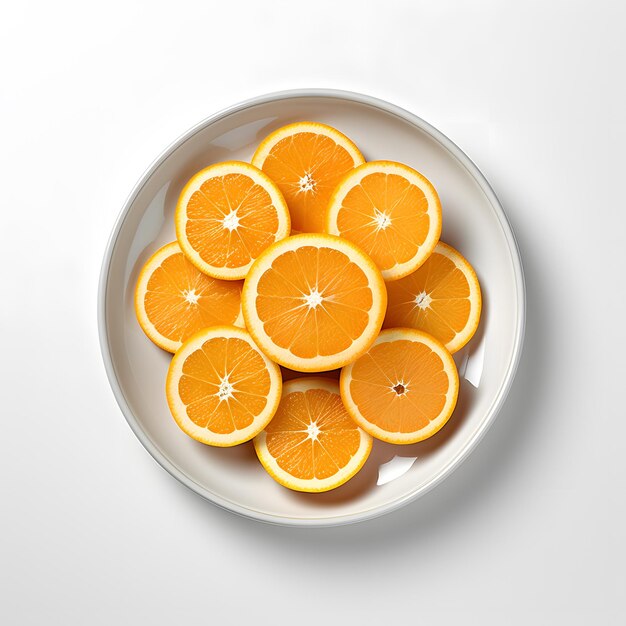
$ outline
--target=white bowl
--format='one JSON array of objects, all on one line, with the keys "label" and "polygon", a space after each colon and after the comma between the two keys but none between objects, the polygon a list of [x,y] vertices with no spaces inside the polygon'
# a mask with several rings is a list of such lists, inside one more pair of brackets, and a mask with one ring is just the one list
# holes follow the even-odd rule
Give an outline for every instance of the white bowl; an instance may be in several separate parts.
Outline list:
[{"label": "white bowl", "polygon": [[[364,520],[392,511],[424,494],[451,473],[477,444],[499,412],[512,382],[521,353],[525,315],[525,290],[519,251],[504,211],[484,176],[466,155],[444,135],[413,114],[381,100],[353,93],[325,90],[297,90],[263,96],[238,104],[201,122],[169,147],[142,176],[122,209],[105,252],[99,288],[99,330],[102,353],[110,383],[123,414],[140,441],[163,468],[195,492],[225,509],[258,520],[288,525],[327,526]],[[299,494],[277,485],[258,463],[250,443],[230,449],[211,448],[189,438],[175,424],[166,405],[164,383],[170,356],[147,340],[134,317],[133,290],[141,266],[158,247],[175,239],[173,214],[178,194],[191,175],[209,164],[228,159],[249,160],[260,140],[277,127],[299,120],[321,121],[336,127],[353,139],[368,160],[386,159],[404,162],[423,173],[437,187],[443,206],[443,240],[459,249],[474,266],[482,285],[484,304],[479,330],[466,349],[456,356],[462,380],[458,406],[449,423],[433,438],[415,445],[395,446],[376,441],[372,453],[361,472],[344,486],[324,494]]]}]

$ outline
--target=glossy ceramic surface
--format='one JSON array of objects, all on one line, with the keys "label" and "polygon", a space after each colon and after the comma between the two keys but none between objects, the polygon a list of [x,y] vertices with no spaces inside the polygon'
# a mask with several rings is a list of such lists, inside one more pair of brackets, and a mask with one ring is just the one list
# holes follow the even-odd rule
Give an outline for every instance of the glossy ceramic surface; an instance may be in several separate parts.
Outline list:
[{"label": "glossy ceramic surface", "polygon": [[[105,253],[99,290],[99,331],[105,367],[118,403],[132,429],[149,452],[168,472],[200,495],[229,510],[258,520],[290,525],[325,526],[368,519],[393,510],[425,493],[453,471],[474,447],[498,413],[510,387],[521,352],[524,326],[525,294],[520,257],[510,225],[492,189],[470,159],[446,137],[418,117],[385,102],[364,95],[324,90],[298,90],[259,97],[235,106],[203,121],[168,148],[142,177],[123,208]],[[336,127],[353,139],[368,160],[381,159],[399,160],[417,169],[431,180],[440,194],[443,208],[442,240],[458,248],[475,267],[483,289],[483,314],[478,333],[456,359],[462,379],[458,406],[451,420],[436,436],[418,444],[399,447],[376,441],[371,455],[361,472],[347,484],[327,494],[299,494],[280,487],[262,469],[250,443],[230,449],[210,448],[191,439],[179,430],[169,413],[163,388],[170,356],[152,344],[143,334],[134,316],[133,290],[141,266],[158,247],[174,239],[173,211],[180,191],[192,174],[209,164],[228,159],[249,160],[260,140],[279,126],[299,120],[321,121]]]}]

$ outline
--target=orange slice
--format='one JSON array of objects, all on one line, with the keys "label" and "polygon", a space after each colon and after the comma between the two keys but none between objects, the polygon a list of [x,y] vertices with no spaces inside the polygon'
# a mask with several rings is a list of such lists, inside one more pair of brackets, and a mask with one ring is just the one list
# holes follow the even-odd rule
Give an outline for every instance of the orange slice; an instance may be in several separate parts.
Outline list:
[{"label": "orange slice", "polygon": [[305,492],[323,492],[339,487],[355,475],[361,468],[369,456],[372,446],[372,438],[353,422],[342,403],[337,382],[323,378],[307,377],[289,381],[284,385],[281,402],[275,416],[265,430],[254,439],[254,446],[258,457],[265,469],[278,483],[293,490]]},{"label": "orange slice", "polygon": [[370,255],[381,271],[385,280],[396,280],[416,270],[432,252],[439,238],[441,230],[441,204],[437,193],[432,185],[422,174],[403,164],[389,161],[374,161],[363,164],[347,174],[338,185],[329,202],[325,231],[349,239]]},{"label": "orange slice", "polygon": [[269,135],[259,146],[252,159],[252,163],[264,171],[271,179],[275,181],[286,199],[291,213],[292,227],[295,232],[323,232],[327,204],[333,190],[343,175],[365,160],[353,142],[339,131],[324,124],[313,122],[298,122],[280,128]]},{"label": "orange slice", "polygon": [[141,271],[135,290],[135,310],[138,321],[145,334],[158,346],[170,352],[175,352],[187,338],[202,328],[218,324],[243,324],[240,298],[242,286],[242,281],[223,281],[204,275],[185,258],[177,242],[172,242],[157,250],[146,263]]},{"label": "orange slice", "polygon": [[449,245],[439,242],[433,253],[417,271],[399,280],[387,284],[388,298],[388,308],[384,323],[384,327],[410,327],[425,331],[440,340],[451,353],[458,351],[472,338],[478,326],[482,307],[481,291],[477,277],[472,267],[460,253]]},{"label": "orange slice", "polygon": [[368,349],[380,330],[386,307],[386,290],[380,273],[369,257],[351,243],[343,239],[325,234],[302,234],[290,237],[274,244],[259,256],[247,276],[242,293],[242,308],[246,326],[261,349],[273,360],[286,367],[297,371],[316,372],[338,368],[353,360]]},{"label": "orange slice", "polygon": [[459,386],[458,372],[451,355],[440,342],[424,332],[412,329],[399,328],[382,331],[371,349],[356,361],[343,369],[340,378],[341,395],[347,410],[359,426],[377,438],[390,443],[403,444],[415,443],[431,436],[441,429],[451,416],[456,404]]},{"label": "orange slice", "polygon": [[276,185],[261,171],[249,164],[235,161],[229,161],[207,167],[192,177],[183,190],[179,198],[175,214],[176,235],[183,252],[194,265],[203,272],[216,278],[231,280],[244,278],[254,259],[270,244],[288,235],[290,231],[290,217],[285,201]]},{"label": "orange slice", "polygon": [[251,439],[267,426],[274,414],[280,401],[282,382],[279,367],[270,361],[261,353],[245,330],[232,326],[215,326],[201,331],[188,339],[173,357],[167,375],[166,392],[169,408],[179,427],[191,437],[205,444],[224,447],[237,445]]}]

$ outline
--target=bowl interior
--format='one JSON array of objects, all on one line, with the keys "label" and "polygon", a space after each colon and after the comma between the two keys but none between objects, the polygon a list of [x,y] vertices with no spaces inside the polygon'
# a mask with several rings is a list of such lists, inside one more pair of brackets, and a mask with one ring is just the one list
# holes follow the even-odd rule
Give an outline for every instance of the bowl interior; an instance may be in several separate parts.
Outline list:
[{"label": "bowl interior", "polygon": [[[501,208],[472,164],[440,135],[418,119],[379,102],[335,95],[283,95],[245,105],[201,124],[165,154],[140,183],[123,212],[105,259],[101,296],[101,336],[105,361],[117,399],[134,431],[159,462],[184,483],[211,500],[234,511],[264,520],[298,524],[329,524],[366,518],[397,507],[435,485],[470,449],[496,413],[512,378],[520,347],[523,319],[523,289],[517,248]],[[344,486],[325,494],[298,494],[276,484],[258,463],[251,443],[229,449],[212,448],[196,442],[179,430],[169,413],[163,388],[170,356],[152,344],[143,334],[134,316],[133,288],[143,263],[158,247],[175,239],[173,213],[180,190],[192,174],[209,164],[230,159],[249,161],[257,144],[274,128],[299,120],[321,121],[336,127],[353,139],[368,160],[387,159],[408,163],[431,180],[439,192],[443,208],[442,240],[459,249],[475,267],[483,289],[484,307],[479,330],[468,346],[455,356],[462,379],[458,407],[448,424],[433,438],[415,445],[395,446],[377,441],[363,470]]]}]

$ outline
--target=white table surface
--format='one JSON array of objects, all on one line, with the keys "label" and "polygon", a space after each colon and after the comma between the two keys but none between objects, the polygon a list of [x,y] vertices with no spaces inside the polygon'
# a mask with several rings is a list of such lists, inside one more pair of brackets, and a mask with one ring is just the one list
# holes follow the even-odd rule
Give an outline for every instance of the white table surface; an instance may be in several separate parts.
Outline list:
[{"label": "white table surface", "polygon": [[[502,2],[211,2],[14,2],[0,9],[0,168],[2,183],[0,270],[0,326],[2,330],[0,470],[0,624],[345,624],[625,624],[626,424],[624,405],[625,290],[624,195],[626,5],[611,1],[506,3]],[[127,194],[152,159],[183,131],[216,110],[255,94],[296,87],[331,87],[369,93],[408,108],[450,136],[478,163],[498,193],[516,232],[523,255],[528,293],[526,348],[514,387],[494,427],[463,466],[433,492],[397,513],[360,525],[322,530],[287,529],[250,522],[215,508],[181,486],[153,462],[127,426],[110,391],[100,356],[96,325],[97,280],[106,239]]]}]

